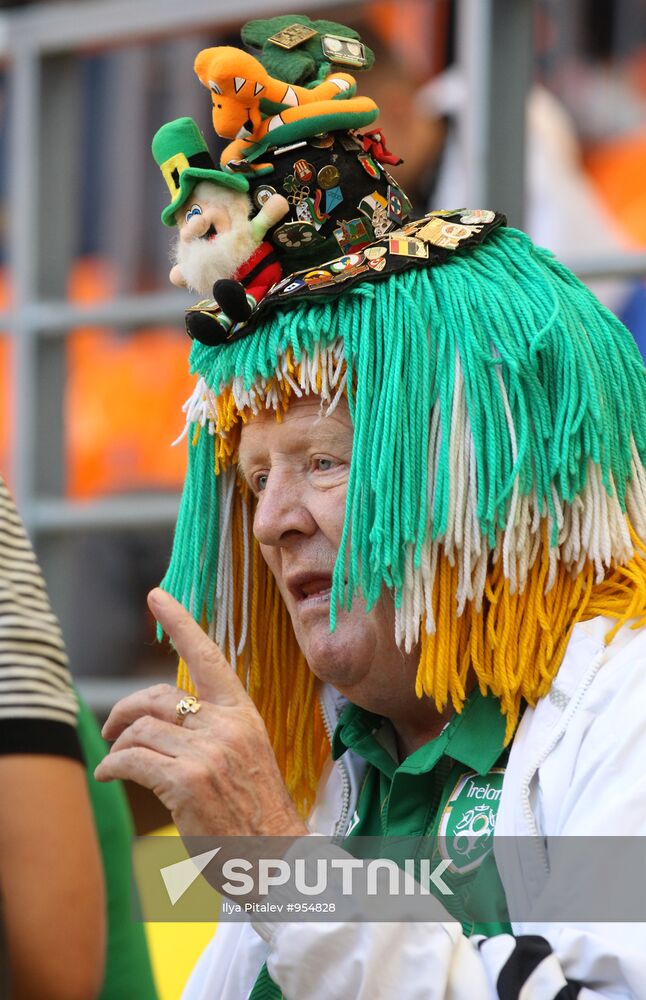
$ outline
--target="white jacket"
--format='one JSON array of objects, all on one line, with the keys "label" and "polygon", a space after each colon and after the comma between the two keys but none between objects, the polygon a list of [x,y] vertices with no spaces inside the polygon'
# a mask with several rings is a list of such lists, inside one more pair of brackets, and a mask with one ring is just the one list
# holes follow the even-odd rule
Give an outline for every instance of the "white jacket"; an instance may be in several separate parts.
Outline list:
[{"label": "white jacket", "polygon": [[[183,994],[183,1000],[247,1000],[263,961],[288,1000],[440,1000],[495,1000],[540,1000],[646,998],[646,924],[512,922],[514,935],[501,935],[484,940],[465,937],[460,926],[448,915],[445,923],[222,923],[199,961]],[[539,912],[550,889],[550,861],[542,836],[646,836],[646,629],[622,628],[608,646],[604,639],[613,622],[599,618],[576,626],[557,677],[548,696],[524,714],[510,752],[494,835],[536,839],[519,843],[510,912]],[[311,818],[311,831],[328,834],[344,828],[354,808],[363,764],[348,751],[331,769]],[[339,695],[328,689],[324,694],[324,712],[332,729],[339,710]]]}]

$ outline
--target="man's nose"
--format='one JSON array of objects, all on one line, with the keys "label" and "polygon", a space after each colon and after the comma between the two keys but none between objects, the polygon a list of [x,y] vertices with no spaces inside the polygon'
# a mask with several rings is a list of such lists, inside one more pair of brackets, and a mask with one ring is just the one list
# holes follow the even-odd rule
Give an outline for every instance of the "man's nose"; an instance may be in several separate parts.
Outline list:
[{"label": "man's nose", "polygon": [[253,528],[256,539],[261,545],[275,546],[286,545],[301,536],[310,536],[317,531],[316,521],[303,496],[303,484],[276,470],[270,470],[264,490],[260,493],[256,509]]}]

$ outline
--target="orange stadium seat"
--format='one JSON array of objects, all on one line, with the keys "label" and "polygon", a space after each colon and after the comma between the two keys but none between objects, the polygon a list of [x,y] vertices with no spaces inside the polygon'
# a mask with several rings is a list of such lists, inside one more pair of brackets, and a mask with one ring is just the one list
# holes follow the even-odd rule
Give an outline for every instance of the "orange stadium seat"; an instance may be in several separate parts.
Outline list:
[{"label": "orange stadium seat", "polygon": [[[65,397],[65,424],[67,467],[67,495],[74,498],[86,498],[139,489],[179,489],[185,469],[185,447],[169,447],[183,426],[181,405],[190,393],[192,380],[187,371],[188,339],[177,326],[134,331],[127,335],[108,329],[82,328],[74,330],[67,340],[68,380]],[[71,271],[69,283],[69,300],[78,303],[91,303],[109,299],[114,294],[110,271],[104,260],[89,258],[77,262]]]}]

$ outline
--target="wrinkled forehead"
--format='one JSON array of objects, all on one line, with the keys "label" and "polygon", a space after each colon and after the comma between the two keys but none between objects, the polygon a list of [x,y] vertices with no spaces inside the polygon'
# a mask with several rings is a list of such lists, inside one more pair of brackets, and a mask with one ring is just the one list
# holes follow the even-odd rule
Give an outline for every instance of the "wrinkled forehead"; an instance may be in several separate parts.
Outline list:
[{"label": "wrinkled forehead", "polygon": [[317,395],[308,395],[292,400],[284,412],[265,409],[249,415],[241,426],[238,453],[239,465],[244,468],[254,456],[262,452],[268,453],[275,449],[308,449],[314,446],[347,452],[352,450],[354,430],[346,398],[341,396],[333,408]]}]

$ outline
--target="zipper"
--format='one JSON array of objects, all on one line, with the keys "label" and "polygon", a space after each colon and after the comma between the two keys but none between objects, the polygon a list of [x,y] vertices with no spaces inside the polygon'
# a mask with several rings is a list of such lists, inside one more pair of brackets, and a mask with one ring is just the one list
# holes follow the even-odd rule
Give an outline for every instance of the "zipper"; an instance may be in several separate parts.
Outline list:
[{"label": "zipper", "polygon": [[[521,795],[523,806],[523,815],[533,838],[541,839],[529,801],[529,785],[534,775],[545,761],[560,739],[572,717],[578,709],[590,685],[596,676],[600,668],[605,646],[602,646],[593,663],[592,667],[562,716],[560,724],[557,728],[555,733],[530,768],[521,786]],[[545,871],[549,872],[546,854],[541,860]]]},{"label": "zipper", "polygon": [[[346,764],[343,759],[339,759],[334,766],[338,767],[341,775],[342,785],[342,793],[343,801],[341,813],[334,829],[334,836],[337,837],[344,833],[346,829],[350,803],[351,787],[349,772]],[[331,719],[327,709],[325,698],[322,691],[321,696],[319,700],[323,722],[330,746],[332,745],[333,728]]]}]

